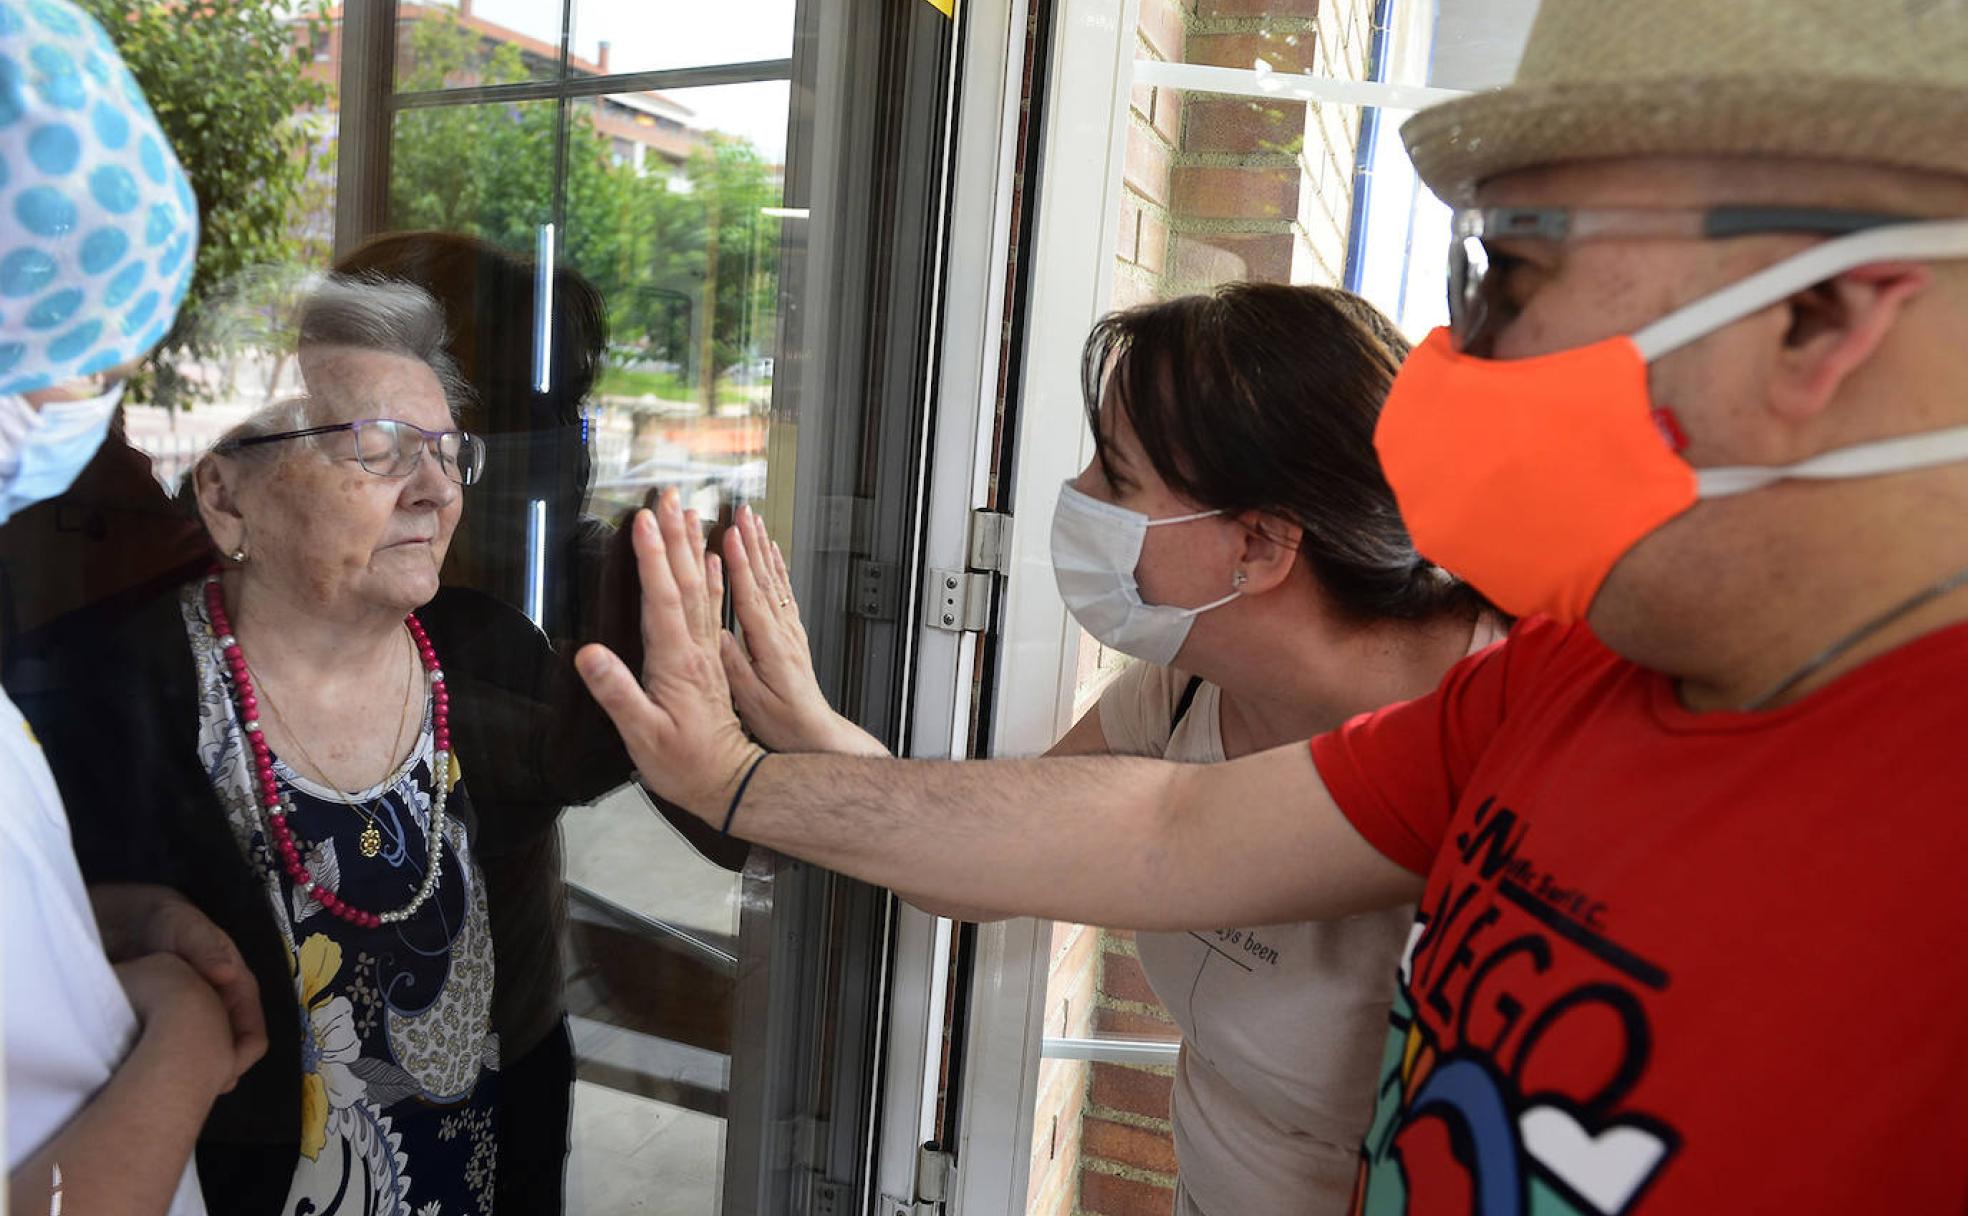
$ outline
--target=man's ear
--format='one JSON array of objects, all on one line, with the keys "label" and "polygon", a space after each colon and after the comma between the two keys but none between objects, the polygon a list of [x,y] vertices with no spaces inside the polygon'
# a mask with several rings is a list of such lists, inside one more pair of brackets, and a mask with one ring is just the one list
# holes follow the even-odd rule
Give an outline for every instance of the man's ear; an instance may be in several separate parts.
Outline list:
[{"label": "man's ear", "polygon": [[233,553],[244,545],[246,538],[245,522],[236,502],[236,468],[227,459],[209,454],[198,461],[192,472],[194,496],[201,519],[220,553]]},{"label": "man's ear", "polygon": [[1268,512],[1248,511],[1237,517],[1244,530],[1243,547],[1238,567],[1246,575],[1241,590],[1248,595],[1260,594],[1273,589],[1286,581],[1298,559],[1304,529],[1295,522]]},{"label": "man's ear", "polygon": [[1847,378],[1873,354],[1908,303],[1932,285],[1933,271],[1919,264],[1883,263],[1857,269],[1795,295],[1786,303],[1792,317],[1771,383],[1771,405],[1779,416],[1796,421],[1811,418],[1826,409]]}]

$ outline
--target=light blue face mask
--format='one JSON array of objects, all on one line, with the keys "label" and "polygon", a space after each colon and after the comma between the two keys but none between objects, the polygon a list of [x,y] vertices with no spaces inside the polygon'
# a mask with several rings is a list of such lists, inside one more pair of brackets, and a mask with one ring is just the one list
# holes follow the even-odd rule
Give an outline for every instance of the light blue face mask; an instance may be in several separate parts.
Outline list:
[{"label": "light blue face mask", "polygon": [[[31,505],[59,496],[67,490],[100,449],[124,392],[120,381],[107,392],[88,399],[48,402],[37,411],[20,395],[0,395],[0,525]],[[8,439],[18,433],[19,437],[9,445]]]},{"label": "light blue face mask", "polygon": [[0,521],[66,490],[102,444],[122,394],[122,386],[83,399],[49,401],[37,412],[22,395],[81,381],[141,360],[167,333],[192,281],[197,241],[197,205],[192,188],[135,80],[102,27],[68,0],[36,0],[26,5],[0,3],[0,257]]}]

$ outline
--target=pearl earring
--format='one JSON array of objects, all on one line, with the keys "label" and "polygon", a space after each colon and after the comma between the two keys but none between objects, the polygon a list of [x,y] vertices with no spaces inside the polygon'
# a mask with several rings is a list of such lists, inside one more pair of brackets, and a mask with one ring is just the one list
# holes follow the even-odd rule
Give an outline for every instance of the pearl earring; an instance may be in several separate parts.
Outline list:
[{"label": "pearl earring", "polygon": [[241,546],[232,551],[228,556],[233,563],[242,565],[246,562],[247,558],[246,550]]},{"label": "pearl earring", "polygon": [[1248,577],[1246,573],[1243,569],[1238,569],[1233,572],[1232,585],[1234,590],[1241,590],[1248,581]]}]

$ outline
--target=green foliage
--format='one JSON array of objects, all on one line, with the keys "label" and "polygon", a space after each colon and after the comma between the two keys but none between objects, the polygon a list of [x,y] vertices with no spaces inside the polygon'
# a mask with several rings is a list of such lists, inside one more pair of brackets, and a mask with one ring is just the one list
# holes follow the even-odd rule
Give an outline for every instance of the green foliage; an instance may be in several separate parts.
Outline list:
[{"label": "green foliage", "polygon": [[[771,334],[758,332],[772,314],[776,281],[777,223],[759,211],[780,201],[768,167],[746,142],[716,136],[687,162],[679,190],[660,171],[643,174],[611,161],[609,141],[595,129],[593,98],[570,101],[561,261],[595,283],[609,304],[613,344],[648,358],[695,369],[693,397],[723,400],[701,377],[701,326],[707,269],[717,253],[711,350],[713,376],[770,345]],[[523,257],[535,254],[538,227],[552,218],[557,104],[550,100],[414,108],[398,113],[392,137],[389,223],[394,229],[437,228],[478,236]],[[513,45],[489,48],[480,36],[448,15],[417,22],[410,35],[401,87],[412,92],[465,84],[501,84],[528,79],[527,66]]]},{"label": "green foliage", "polygon": [[[316,152],[308,111],[320,108],[329,96],[326,86],[308,77],[291,22],[296,6],[281,0],[79,0],[110,34],[145,94],[193,185],[202,214],[195,273],[178,332],[165,341],[166,349],[183,347],[198,304],[248,267],[290,261],[299,251],[294,219],[310,206],[309,165]],[[320,21],[320,10],[303,8],[300,14]]]},{"label": "green foliage", "polygon": [[717,295],[714,332],[715,366],[720,371],[771,345],[772,334],[757,332],[772,314],[776,284],[777,220],[763,215],[763,209],[777,205],[781,198],[756,150],[748,142],[713,135],[709,148],[696,151],[686,168],[693,186],[690,197],[705,200],[708,227],[716,226],[719,288]]}]

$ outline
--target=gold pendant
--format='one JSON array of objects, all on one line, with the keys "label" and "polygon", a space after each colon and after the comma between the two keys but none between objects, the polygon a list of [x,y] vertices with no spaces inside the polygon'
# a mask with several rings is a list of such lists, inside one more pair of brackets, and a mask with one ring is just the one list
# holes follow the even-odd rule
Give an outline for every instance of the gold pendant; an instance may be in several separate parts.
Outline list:
[{"label": "gold pendant", "polygon": [[361,834],[359,838],[359,846],[362,856],[366,858],[374,858],[379,855],[383,843],[381,833],[372,822]]}]

